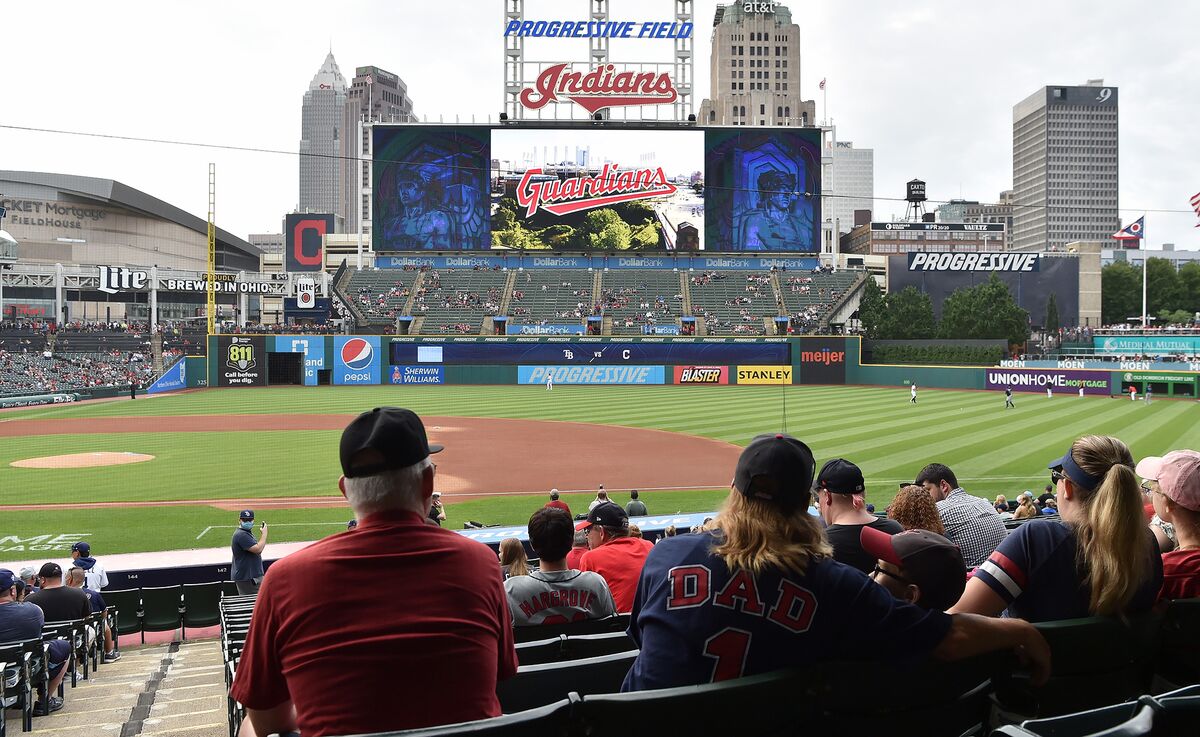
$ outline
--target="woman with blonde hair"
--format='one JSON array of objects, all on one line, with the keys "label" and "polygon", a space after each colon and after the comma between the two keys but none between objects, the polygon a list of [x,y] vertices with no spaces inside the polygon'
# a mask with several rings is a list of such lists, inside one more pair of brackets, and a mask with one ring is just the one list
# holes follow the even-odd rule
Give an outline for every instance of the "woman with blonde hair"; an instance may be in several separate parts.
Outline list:
[{"label": "woman with blonde hair", "polygon": [[516,538],[506,538],[501,541],[499,549],[499,560],[506,579],[511,577],[528,575],[530,571],[528,560],[523,544]]},{"label": "woman with blonde hair", "polygon": [[1033,501],[1032,495],[1027,492],[1018,496],[1018,504],[1017,508],[1013,514],[1013,519],[1028,519],[1037,517],[1039,513]]},{"label": "woman with blonde hair", "polygon": [[906,531],[916,529],[929,531],[945,536],[945,530],[936,506],[931,496],[922,486],[908,485],[901,488],[888,508],[887,516],[900,524]]},{"label": "woman with blonde hair", "polygon": [[640,650],[621,688],[630,691],[703,683],[808,665],[834,658],[909,662],[930,656],[949,661],[1004,648],[1027,648],[1034,666],[1034,680],[1043,680],[1048,662],[1048,645],[1028,622],[965,615],[951,616],[896,600],[889,591],[850,566],[834,561],[817,519],[806,511],[812,498],[815,464],[810,449],[797,439],[779,434],[756,436],[740,455],[729,495],[712,524],[699,533],[665,538],[649,552],[642,566],[628,632]]},{"label": "woman with blonde hair", "polygon": [[1061,519],[1028,521],[1012,532],[973,576],[958,603],[950,611],[998,615],[1007,608],[1010,615],[1037,622],[1077,618],[1095,615],[1118,616],[1151,608],[1163,580],[1162,562],[1143,514],[1141,492],[1129,447],[1114,437],[1092,435],[1077,439],[1065,455],[1049,463]]},{"label": "woman with blonde hair", "polygon": [[997,513],[1004,514],[1009,512],[1007,498],[1002,494],[997,495],[993,505]]}]

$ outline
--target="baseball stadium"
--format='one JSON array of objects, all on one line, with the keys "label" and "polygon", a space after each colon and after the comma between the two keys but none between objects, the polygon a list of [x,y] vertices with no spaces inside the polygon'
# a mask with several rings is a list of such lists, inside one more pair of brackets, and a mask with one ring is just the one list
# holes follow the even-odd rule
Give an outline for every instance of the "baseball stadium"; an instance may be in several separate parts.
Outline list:
[{"label": "baseball stadium", "polygon": [[[1067,488],[1074,444],[1083,436],[1114,436],[1141,462],[1200,444],[1200,329],[1136,330],[1099,325],[1099,251],[1087,247],[1010,259],[840,253],[822,244],[819,134],[809,130],[644,130],[645,147],[664,152],[657,163],[631,148],[639,173],[623,178],[606,148],[630,145],[589,130],[592,160],[533,167],[523,138],[500,126],[375,126],[370,233],[341,233],[334,215],[287,214],[283,254],[272,254],[119,182],[50,174],[0,171],[11,233],[0,278],[0,568],[49,571],[81,552],[104,562],[107,602],[73,653],[70,688],[105,688],[102,674],[116,661],[94,629],[110,627],[132,660],[161,658],[166,675],[179,651],[204,662],[195,687],[204,710],[142,711],[137,731],[237,737],[246,706],[224,695],[234,681],[255,600],[236,577],[229,540],[251,534],[269,571],[312,546],[338,546],[370,531],[353,529],[344,436],[373,407],[404,407],[419,416],[435,455],[431,522],[498,551],[511,538],[537,563],[530,519],[556,495],[582,527],[608,529],[592,508],[602,493],[649,545],[733,515],[743,460],[758,443],[801,441],[809,473],[834,460],[858,474],[859,512],[885,521],[903,488],[931,488],[930,465],[952,469],[944,491],[995,501],[1006,535],[1028,523],[1014,512],[1047,489],[1038,514],[1059,520],[1050,488]],[[864,710],[811,684],[811,674],[761,674],[623,701],[620,734],[637,734],[666,708],[736,710],[793,693],[796,709],[766,708],[742,732],[729,715],[717,714],[703,733],[794,733],[787,720],[810,718],[830,734],[981,732],[989,705],[1014,715],[1055,716],[1200,681],[1194,656],[1171,663],[1082,652],[1127,624],[1095,616],[1051,643],[1066,665],[1054,674],[1059,703],[1030,705],[989,685],[998,662],[972,660],[864,677],[872,693],[904,677],[936,679],[939,698]],[[637,654],[624,635],[631,618],[623,607],[602,621],[518,626],[520,671],[499,693],[499,721],[414,734],[618,733],[605,710]],[[987,283],[1003,284],[1043,340],[875,340],[859,334],[869,289],[942,295]],[[1193,599],[1170,622],[1134,623],[1138,636],[1195,638]],[[819,500],[833,495],[819,476],[801,484],[812,524],[836,527]],[[48,732],[123,723],[82,709]],[[1067,332],[1036,324],[1053,298]],[[33,684],[23,695],[22,730],[31,730]],[[594,669],[559,666],[591,652]],[[172,716],[181,726],[149,729]]]}]

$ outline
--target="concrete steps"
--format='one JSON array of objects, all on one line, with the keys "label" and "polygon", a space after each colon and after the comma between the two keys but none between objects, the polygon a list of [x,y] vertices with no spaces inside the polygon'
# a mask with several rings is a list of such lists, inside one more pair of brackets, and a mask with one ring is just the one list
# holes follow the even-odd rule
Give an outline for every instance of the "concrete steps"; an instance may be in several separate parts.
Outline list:
[{"label": "concrete steps", "polygon": [[[69,675],[66,681],[64,709],[47,717],[35,717],[33,735],[56,737],[86,733],[99,737],[227,737],[225,686],[219,640],[210,639],[122,648],[122,659],[116,663],[101,665],[89,681],[80,681],[75,689],[70,688]],[[7,711],[9,735],[21,735],[19,712]]]}]

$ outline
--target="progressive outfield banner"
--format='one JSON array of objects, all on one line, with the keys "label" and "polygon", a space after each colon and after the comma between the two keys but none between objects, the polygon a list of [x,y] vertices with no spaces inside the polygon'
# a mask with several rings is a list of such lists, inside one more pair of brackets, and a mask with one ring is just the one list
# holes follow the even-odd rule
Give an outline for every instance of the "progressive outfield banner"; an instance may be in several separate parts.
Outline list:
[{"label": "progressive outfield banner", "polygon": [[616,366],[607,365],[551,366],[518,366],[518,383],[523,385],[530,384],[538,385],[545,384],[549,378],[555,384],[602,385],[621,384],[644,385],[664,384],[665,371],[663,366],[638,366],[634,365]]},{"label": "progressive outfield banner", "polygon": [[1101,371],[1017,369],[1000,368],[986,370],[985,389],[1002,390],[1009,388],[1017,392],[1043,392],[1048,388],[1065,392],[1077,392],[1082,387],[1085,394],[1102,395],[1111,395],[1113,391],[1111,372]]}]

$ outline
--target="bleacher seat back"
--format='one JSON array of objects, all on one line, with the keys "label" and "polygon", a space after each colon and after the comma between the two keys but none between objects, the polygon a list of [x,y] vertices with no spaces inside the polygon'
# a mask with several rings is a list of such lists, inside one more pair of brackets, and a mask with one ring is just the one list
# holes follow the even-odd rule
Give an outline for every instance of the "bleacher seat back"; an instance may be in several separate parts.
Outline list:
[{"label": "bleacher seat back", "polygon": [[117,611],[116,634],[125,635],[141,632],[141,589],[104,590],[102,594],[107,606],[115,607]]},{"label": "bleacher seat back", "polygon": [[448,737],[460,735],[472,737],[564,737],[570,733],[570,717],[579,697],[573,696],[548,705],[520,712],[472,722],[360,736],[358,737]]},{"label": "bleacher seat back", "polygon": [[142,610],[142,626],[144,631],[164,631],[178,629],[182,624],[181,608],[182,585],[161,587],[145,587],[141,588]]},{"label": "bleacher seat back", "polygon": [[520,666],[514,677],[498,683],[496,692],[503,712],[507,714],[542,706],[568,697],[571,692],[583,695],[617,692],[637,654],[637,649],[626,652],[604,656],[536,665]]},{"label": "bleacher seat back", "polygon": [[1131,616],[1126,624],[1115,618],[1095,617],[1039,623],[1035,625],[1051,645],[1052,673],[1046,686],[1034,688],[1019,674],[996,678],[994,700],[1003,714],[1003,722],[1070,714],[1113,704],[1149,692],[1160,636],[1161,616],[1151,613]]},{"label": "bleacher seat back", "polygon": [[807,671],[789,670],[708,684],[637,692],[584,695],[576,710],[577,719],[589,737],[660,737],[677,729],[690,737],[732,737],[736,735],[771,736],[776,735],[823,734],[812,727],[810,706],[799,695],[809,677]]},{"label": "bleacher seat back", "polygon": [[212,582],[208,583],[183,584],[184,627],[205,627],[217,625],[220,621],[220,611],[219,606],[221,593],[224,582]]},{"label": "bleacher seat back", "polygon": [[562,643],[566,639],[564,635],[545,639],[518,643],[515,648],[519,665],[529,665],[556,662],[562,659]]},{"label": "bleacher seat back", "polygon": [[1171,601],[1163,615],[1162,634],[1157,672],[1160,677],[1170,684],[1177,685],[1200,683],[1200,598]]},{"label": "bleacher seat back", "polygon": [[566,636],[562,644],[562,660],[573,660],[614,654],[628,651],[637,647],[635,643],[624,630],[613,632]]},{"label": "bleacher seat back", "polygon": [[568,636],[605,633],[627,630],[629,625],[629,614],[618,614],[610,617],[563,624],[520,626],[514,628],[514,634],[515,642],[519,643],[546,639],[560,635]]}]

